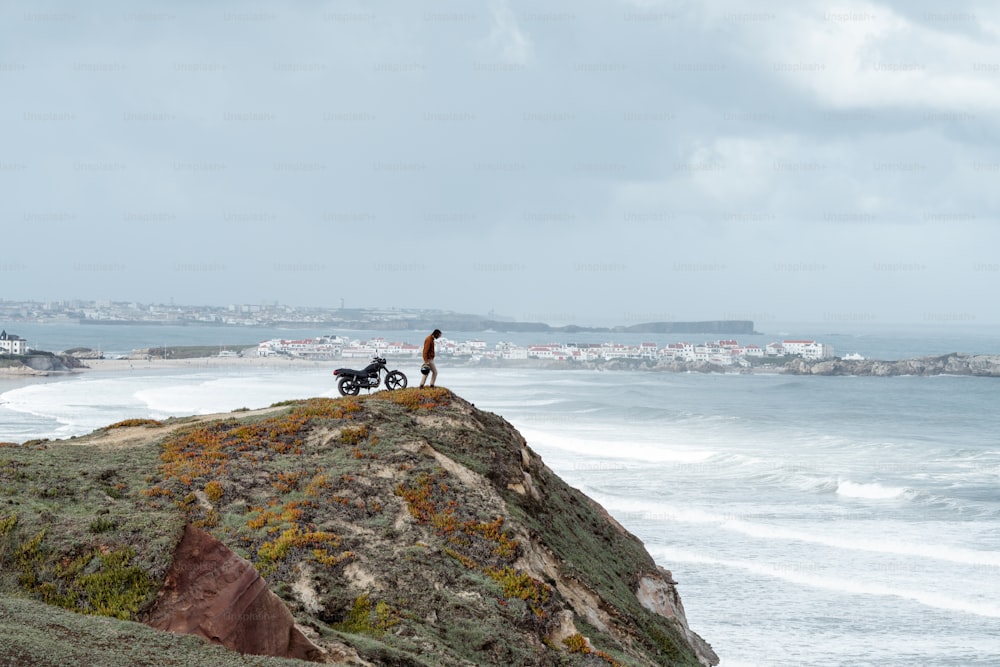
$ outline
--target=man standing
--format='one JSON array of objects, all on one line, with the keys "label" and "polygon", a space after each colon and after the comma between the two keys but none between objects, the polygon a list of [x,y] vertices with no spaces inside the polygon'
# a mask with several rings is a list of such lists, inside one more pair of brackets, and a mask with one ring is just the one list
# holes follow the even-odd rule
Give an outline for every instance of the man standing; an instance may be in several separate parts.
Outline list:
[{"label": "man standing", "polygon": [[[439,338],[442,333],[439,329],[435,329],[424,341],[422,356],[424,366],[421,370],[422,374],[422,378],[419,386],[423,388],[430,373],[430,387],[434,387],[436,382],[437,374],[436,366],[434,361],[435,355],[435,340]],[[425,369],[430,369],[426,372],[425,373]]]}]

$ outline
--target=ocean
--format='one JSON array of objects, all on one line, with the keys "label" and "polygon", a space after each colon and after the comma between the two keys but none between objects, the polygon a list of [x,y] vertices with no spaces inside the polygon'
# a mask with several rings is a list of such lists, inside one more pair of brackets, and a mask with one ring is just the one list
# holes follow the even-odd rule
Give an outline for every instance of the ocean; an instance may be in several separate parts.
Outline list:
[{"label": "ocean", "polygon": [[[1000,379],[961,377],[857,378],[464,367],[442,358],[440,384],[513,423],[555,472],[606,507],[677,580],[691,627],[712,644],[726,667],[786,665],[1000,665],[1000,390]],[[67,378],[0,379],[0,441],[72,437],[129,417],[162,417],[260,407],[285,399],[337,395],[329,365],[297,369],[244,367],[86,373]],[[788,334],[833,343],[839,354],[856,351],[871,357],[894,358],[951,352],[998,353],[997,332],[939,330],[928,332],[832,332],[792,330]],[[169,337],[153,327],[100,327],[105,350],[140,348],[139,337]],[[234,330],[190,329],[165,344],[235,343]],[[52,341],[74,336],[72,328],[42,330]],[[416,379],[417,363],[389,363]],[[470,334],[467,338],[517,340],[510,335]],[[249,342],[272,337],[271,332],[258,332]],[[87,343],[68,341],[52,349]]]}]

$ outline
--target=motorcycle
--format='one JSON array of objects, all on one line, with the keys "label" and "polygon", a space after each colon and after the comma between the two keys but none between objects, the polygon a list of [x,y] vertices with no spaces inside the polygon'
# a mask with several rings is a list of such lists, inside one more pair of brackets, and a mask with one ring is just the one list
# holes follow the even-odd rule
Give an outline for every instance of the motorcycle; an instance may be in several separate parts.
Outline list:
[{"label": "motorcycle", "polygon": [[338,391],[343,396],[356,396],[362,388],[370,390],[379,387],[382,382],[382,374],[385,373],[384,383],[387,390],[404,389],[407,385],[407,379],[404,373],[398,370],[388,371],[386,364],[386,358],[375,356],[370,364],[361,370],[342,368],[334,370],[333,374],[338,377]]}]

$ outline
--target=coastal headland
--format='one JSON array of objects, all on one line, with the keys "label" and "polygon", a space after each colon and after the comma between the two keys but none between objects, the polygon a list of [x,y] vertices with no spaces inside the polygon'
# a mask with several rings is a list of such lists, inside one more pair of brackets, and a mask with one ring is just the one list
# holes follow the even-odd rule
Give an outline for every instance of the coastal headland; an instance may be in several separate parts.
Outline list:
[{"label": "coastal headland", "polygon": [[293,659],[288,664],[394,665],[687,666],[715,665],[719,657],[688,625],[674,576],[654,562],[642,544],[596,503],[557,477],[509,423],[442,388],[387,391],[361,397],[289,401],[258,410],[164,420],[129,419],[68,440],[0,444],[0,645],[15,664],[276,664],[238,653]]},{"label": "coastal headland", "polygon": [[[753,322],[748,320],[670,321],[606,327],[575,325],[551,325],[541,322],[520,322],[516,321],[462,318],[451,319],[446,318],[373,321],[365,319],[333,321],[329,323],[342,330],[369,330],[376,328],[386,331],[420,331],[443,327],[468,332],[533,333],[619,333],[672,334],[720,334],[731,335],[755,333]],[[198,325],[198,322],[173,321],[96,319],[82,318],[78,323],[86,325],[144,325],[151,326],[174,325]],[[268,324],[283,326],[302,325],[300,321],[285,321],[277,320]]]},{"label": "coastal headland", "polygon": [[540,321],[523,321],[494,314],[485,315],[413,308],[333,307],[308,307],[283,304],[234,304],[219,306],[73,300],[58,302],[6,301],[0,298],[0,321],[50,323],[74,322],[85,325],[128,326],[224,326],[238,328],[269,326],[286,327],[316,327],[341,330],[420,331],[439,328],[445,331],[531,333],[663,333],[741,335],[754,333],[752,320],[734,319],[687,321],[672,319],[664,321],[647,321],[648,317],[669,317],[661,313],[623,313],[623,319],[634,324],[620,324],[613,326],[593,326],[582,324],[551,325]]}]

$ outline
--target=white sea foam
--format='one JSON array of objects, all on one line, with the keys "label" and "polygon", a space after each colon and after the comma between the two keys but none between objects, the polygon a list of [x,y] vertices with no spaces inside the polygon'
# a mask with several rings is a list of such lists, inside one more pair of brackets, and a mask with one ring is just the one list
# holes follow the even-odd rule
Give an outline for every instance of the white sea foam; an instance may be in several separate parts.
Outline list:
[{"label": "white sea foam", "polygon": [[716,451],[669,446],[659,441],[628,438],[616,439],[604,439],[591,437],[587,434],[582,434],[578,437],[567,435],[557,435],[550,432],[543,432],[521,427],[520,431],[530,446],[537,448],[541,446],[590,457],[618,459],[627,459],[649,463],[650,462],[698,463],[706,461],[716,455]]},{"label": "white sea foam", "polygon": [[290,399],[337,395],[333,382],[325,371],[277,372],[256,370],[239,372],[216,372],[102,375],[97,377],[79,377],[62,381],[33,384],[6,392],[2,396],[5,409],[49,420],[49,429],[37,436],[59,438],[82,434],[126,418],[145,417],[158,418],[229,411],[244,407],[253,409]]},{"label": "white sea foam", "polygon": [[877,538],[864,534],[832,536],[745,521],[736,520],[724,522],[723,527],[752,537],[812,543],[844,550],[860,551],[937,560],[965,565],[1000,567],[1000,552],[978,550],[962,547],[937,543],[919,543],[881,538]]},{"label": "white sea foam", "polygon": [[[963,664],[962,659],[938,660],[960,636],[964,649],[992,641],[982,652],[985,662],[1000,655],[989,628],[995,626],[1000,547],[1000,504],[988,494],[1000,471],[995,437],[1000,421],[991,410],[1000,396],[1000,383],[961,381],[962,401],[945,401],[958,379],[798,378],[795,385],[768,394],[768,388],[789,378],[462,368],[445,365],[441,381],[465,398],[512,421],[554,470],[609,509],[668,567],[689,558],[699,577],[685,577],[681,590],[690,616],[694,627],[716,627],[707,637],[726,658],[758,640],[782,656],[792,645],[803,657],[794,664],[850,664],[818,658],[838,655],[848,634],[829,634],[822,620],[800,612],[829,602],[831,594],[870,595],[869,602],[889,602],[885,617],[859,614],[859,637],[876,636],[885,656],[894,637],[928,636],[928,645],[878,664]],[[329,370],[254,370],[93,374],[9,391],[0,396],[0,440],[72,436],[126,418],[262,407],[284,399],[337,394]],[[772,633],[756,624],[718,625],[720,612],[751,618],[759,612],[759,598],[732,596],[731,584],[754,572],[774,596]],[[795,631],[816,636],[815,646],[794,640]],[[941,633],[925,633],[929,608]],[[838,407],[863,406],[846,420]],[[660,547],[684,543],[687,554]],[[791,664],[778,658],[765,664]]]},{"label": "white sea foam", "polygon": [[229,411],[244,407],[254,409],[267,406],[279,401],[316,396],[332,396],[338,394],[323,377],[323,383],[317,383],[315,377],[303,376],[296,383],[289,382],[288,378],[259,375],[224,377],[199,376],[137,390],[133,396],[153,413],[165,415],[204,414]]},{"label": "white sea foam", "polygon": [[53,424],[52,433],[46,433],[43,437],[61,437],[68,435],[84,433],[117,420],[122,415],[134,416],[133,412],[141,407],[129,397],[130,391],[124,384],[113,380],[104,379],[88,381],[71,381],[31,385],[7,392],[4,396],[6,409],[50,420]]},{"label": "white sea foam", "polygon": [[724,530],[763,540],[776,540],[816,544],[847,551],[858,551],[936,560],[972,566],[1000,567],[1000,552],[974,549],[937,542],[917,542],[888,538],[860,532],[836,535],[819,533],[747,520],[735,514],[724,514],[683,506],[676,506],[634,498],[625,498],[603,494],[592,489],[584,488],[585,492],[599,502],[615,516],[630,515],[632,519],[639,519],[698,524],[713,524]]},{"label": "white sea foam", "polygon": [[858,483],[848,480],[838,480],[836,493],[844,497],[853,498],[875,500],[890,500],[900,498],[907,494],[908,489],[899,487],[885,486],[876,482],[872,483]]},{"label": "white sea foam", "polygon": [[929,607],[991,618],[1000,618],[1000,605],[957,597],[931,591],[897,587],[877,581],[867,581],[862,578],[864,572],[856,572],[848,576],[827,576],[767,562],[717,558],[677,548],[657,546],[650,549],[651,554],[663,563],[687,562],[713,566],[734,568],[758,575],[771,577],[801,585],[853,595],[889,596],[910,600]]}]

